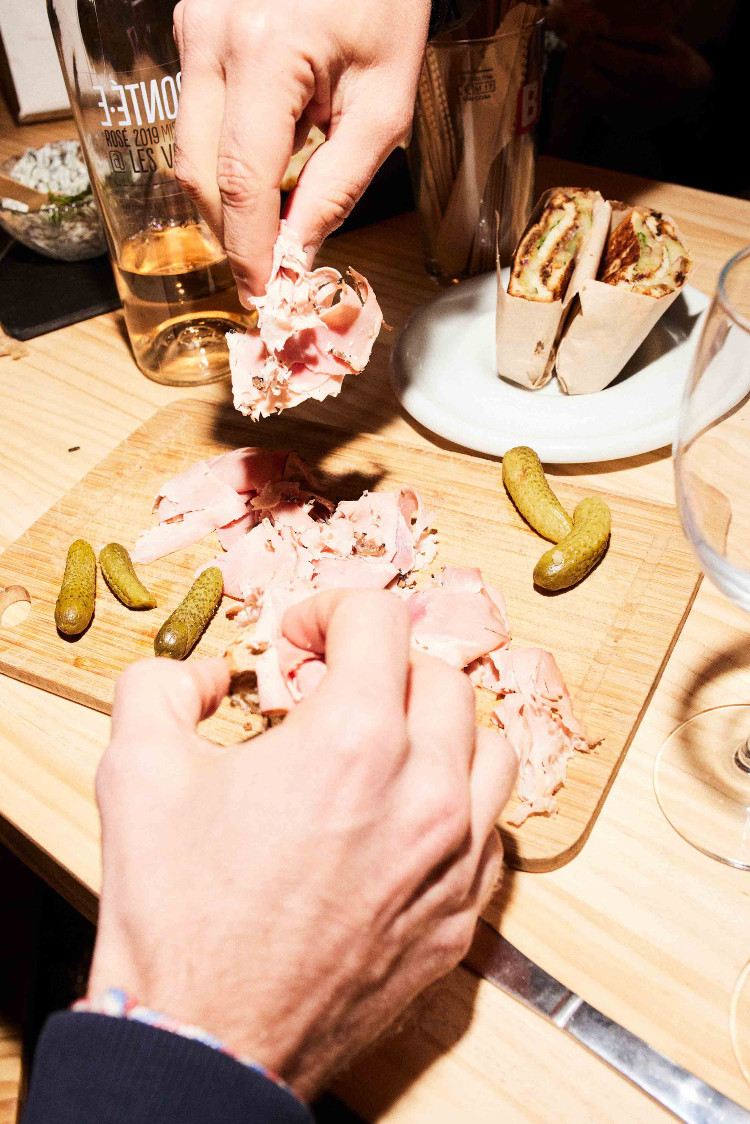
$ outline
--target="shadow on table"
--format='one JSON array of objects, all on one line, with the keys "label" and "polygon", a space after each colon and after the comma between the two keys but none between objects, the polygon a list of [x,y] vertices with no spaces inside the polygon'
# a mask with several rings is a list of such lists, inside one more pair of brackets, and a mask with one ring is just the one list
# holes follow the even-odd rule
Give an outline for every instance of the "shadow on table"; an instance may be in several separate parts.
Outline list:
[{"label": "shadow on table", "polygon": [[690,313],[684,293],[681,293],[672,305],[652,329],[610,385],[615,386],[638,374],[645,368],[662,358],[675,348],[686,342],[695,328],[703,312]]},{"label": "shadow on table", "polygon": [[[470,1029],[474,1020],[480,978],[462,964],[443,979],[436,982],[416,999],[395,1026],[354,1062],[332,1086],[333,1094],[369,1122],[375,1122],[388,1112],[428,1070],[456,1047]],[[484,913],[495,927],[511,894],[515,872],[505,867],[503,880]],[[358,1117],[324,1115],[316,1118],[320,1124],[352,1124]],[[429,1102],[424,1102],[425,1119],[429,1113]]]},{"label": "shadow on table", "polygon": [[699,668],[689,673],[678,718],[681,723],[700,711],[724,703],[743,702],[747,699],[729,698],[708,702],[694,701],[700,698],[700,694],[719,678],[732,672],[750,671],[750,635],[741,638],[720,651],[715,651],[710,659]]},{"label": "shadow on table", "polygon": [[357,466],[335,474],[323,467],[327,458],[341,450],[358,434],[354,431],[298,417],[291,413],[273,417],[253,423],[239,415],[229,403],[205,402],[205,410],[210,413],[211,437],[219,443],[239,447],[249,444],[258,445],[264,448],[290,450],[298,454],[312,474],[314,485],[318,483],[323,494],[332,501],[358,498],[365,489],[374,490],[382,480],[387,466],[380,463],[375,444],[371,463]]},{"label": "shadow on table", "polygon": [[[574,464],[548,464],[556,477],[592,475],[599,473],[613,473],[647,465],[669,458],[671,454],[671,446],[666,446],[648,453],[590,463]],[[414,431],[443,451],[479,456],[484,460],[501,463],[503,457],[485,453],[478,454],[466,447],[443,438],[409,416],[403,408],[399,407],[398,412]]]},{"label": "shadow on table", "polygon": [[[739,696],[728,681],[726,693],[717,698],[712,686],[716,681],[728,676],[750,672],[750,636],[738,640],[720,651],[715,652],[710,659],[697,670],[689,672],[676,718],[675,727],[703,712],[723,706],[747,702],[747,698]],[[696,732],[694,743],[687,734],[683,742],[686,751],[689,755],[693,744],[695,749],[696,763],[708,784],[712,784],[712,779],[707,771],[710,759],[704,757],[705,747],[701,740],[700,732]],[[717,745],[715,758],[716,764],[716,774],[713,780],[718,788],[722,787],[723,759],[722,751],[727,746]]]}]

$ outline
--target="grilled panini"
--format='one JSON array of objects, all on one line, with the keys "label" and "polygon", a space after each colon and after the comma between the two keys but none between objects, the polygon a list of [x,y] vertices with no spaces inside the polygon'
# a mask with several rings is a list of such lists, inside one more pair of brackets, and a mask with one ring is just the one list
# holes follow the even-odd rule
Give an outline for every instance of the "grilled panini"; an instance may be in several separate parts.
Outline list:
[{"label": "grilled panini", "polygon": [[606,284],[626,287],[634,292],[656,298],[664,296],[682,287],[691,264],[688,254],[672,221],[658,212],[647,208],[633,207],[611,234],[606,245],[600,280]]},{"label": "grilled panini", "polygon": [[582,284],[556,351],[555,364],[558,380],[567,394],[594,393],[609,385],[619,374],[648,334],[680,294],[691,266],[690,256],[672,219],[649,208],[614,203],[611,226],[597,279],[589,279]]},{"label": "grilled panini", "polygon": [[602,200],[599,193],[591,190],[572,188],[559,188],[551,194],[537,222],[532,225],[524,236],[515,254],[508,289],[508,295],[530,300],[550,303],[564,299],[579,253],[587,241],[593,226],[595,202]]}]

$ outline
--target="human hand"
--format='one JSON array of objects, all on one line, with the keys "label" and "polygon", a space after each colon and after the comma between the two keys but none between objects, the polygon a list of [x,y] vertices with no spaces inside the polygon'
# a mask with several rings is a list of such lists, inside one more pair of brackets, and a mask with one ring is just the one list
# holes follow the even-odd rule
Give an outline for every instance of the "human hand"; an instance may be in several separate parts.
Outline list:
[{"label": "human hand", "polygon": [[237,1053],[254,1058],[280,1074],[302,1098],[310,1097],[325,1077],[384,1030],[422,989],[455,966],[469,946],[478,911],[501,875],[502,850],[494,824],[515,783],[516,758],[500,733],[476,729],[473,690],[465,674],[410,648],[407,607],[390,592],[321,593],[288,611],[283,626],[292,642],[325,653],[328,671],[318,689],[275,728],[250,742],[223,750],[197,735],[196,724],[214,710],[229,687],[225,661],[141,661],[120,676],[112,718],[112,739],[98,772],[97,789],[103,824],[103,880],[98,935],[88,993],[93,996],[110,987],[122,987],[145,1005],[214,1033]]},{"label": "human hand", "polygon": [[279,227],[280,185],[292,152],[303,143],[313,123],[328,136],[304,168],[286,216],[312,257],[324,238],[344,220],[381,163],[409,131],[430,12],[430,0],[360,0],[348,4],[339,0],[180,0],[174,11],[174,30],[182,64],[181,93],[175,136],[175,174],[226,249],[243,303],[262,292],[271,270],[272,249]]}]

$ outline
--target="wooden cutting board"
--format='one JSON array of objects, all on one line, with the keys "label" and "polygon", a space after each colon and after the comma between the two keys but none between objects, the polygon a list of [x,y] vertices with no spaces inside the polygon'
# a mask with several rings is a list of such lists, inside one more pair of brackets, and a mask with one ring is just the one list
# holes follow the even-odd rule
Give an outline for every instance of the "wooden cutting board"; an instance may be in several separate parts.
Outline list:
[{"label": "wooden cutting board", "polygon": [[[110,711],[116,675],[136,658],[153,654],[153,636],[190,586],[197,567],[220,553],[216,536],[140,569],[145,582],[156,594],[159,608],[146,614],[126,611],[99,578],[95,619],[85,634],[73,641],[62,638],[54,626],[53,612],[68,546],[77,537],[87,538],[97,551],[108,541],[120,541],[130,549],[139,531],[153,524],[152,503],[161,483],[197,460],[246,444],[295,449],[323,478],[327,496],[356,498],[364,488],[385,489],[409,482],[422,493],[434,514],[440,546],[434,565],[480,566],[487,580],[505,593],[514,644],[544,646],[555,655],[572,694],[575,710],[592,735],[605,738],[596,750],[571,761],[557,816],[533,817],[518,829],[502,824],[509,862],[525,870],[549,870],[564,864],[581,848],[629,745],[696,592],[700,576],[681,531],[674,507],[606,494],[612,513],[612,541],[603,562],[577,589],[546,597],[532,587],[532,569],[546,544],[522,522],[503,490],[500,463],[460,454],[425,449],[283,417],[253,425],[232,410],[185,399],[164,408],[109,455],[0,556],[0,586],[21,583],[31,594],[31,613],[21,625],[0,628],[0,672],[99,710]],[[227,701],[204,727],[205,733],[226,744],[242,738],[244,714]],[[234,631],[222,608],[196,650],[201,656],[220,653]],[[554,484],[563,503],[570,512],[585,493],[572,482]],[[493,696],[480,691],[480,712],[486,719]]]}]

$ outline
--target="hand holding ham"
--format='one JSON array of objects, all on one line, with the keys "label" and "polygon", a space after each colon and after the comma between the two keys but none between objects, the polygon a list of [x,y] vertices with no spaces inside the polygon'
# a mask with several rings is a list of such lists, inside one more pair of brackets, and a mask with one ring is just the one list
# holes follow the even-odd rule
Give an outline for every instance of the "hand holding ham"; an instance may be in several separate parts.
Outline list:
[{"label": "hand holding ham", "polygon": [[96,780],[103,825],[104,875],[96,950],[89,993],[123,987],[143,1004],[214,1033],[232,1049],[275,1070],[305,1099],[334,1069],[378,1035],[421,989],[452,968],[468,948],[478,911],[501,874],[501,847],[494,825],[516,779],[516,759],[501,734],[476,730],[473,691],[464,673],[409,646],[409,613],[391,592],[323,592],[287,611],[282,628],[291,643],[325,655],[327,671],[316,690],[281,725],[246,744],[222,750],[200,737],[195,726],[216,708],[229,687],[223,659],[187,662],[147,661],[134,665],[118,682],[110,744]]},{"label": "hand holding ham", "polygon": [[286,217],[312,255],[325,237],[343,221],[386,156],[405,136],[409,128],[430,13],[430,0],[361,0],[349,5],[333,0],[180,0],[174,14],[175,35],[182,64],[181,96],[176,128],[176,174],[228,252],[243,303],[262,292],[271,271],[273,245],[278,231],[281,183],[292,152],[302,145],[313,123],[328,137],[305,166]]}]

